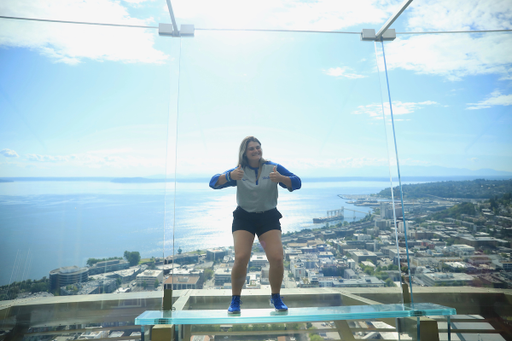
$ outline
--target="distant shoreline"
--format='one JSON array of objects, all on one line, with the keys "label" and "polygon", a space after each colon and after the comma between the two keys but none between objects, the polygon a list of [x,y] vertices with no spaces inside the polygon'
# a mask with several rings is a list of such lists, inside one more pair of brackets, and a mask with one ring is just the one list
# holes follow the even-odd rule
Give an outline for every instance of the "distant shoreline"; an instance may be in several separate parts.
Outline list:
[{"label": "distant shoreline", "polygon": [[[211,179],[208,177],[186,178],[158,178],[132,177],[0,177],[0,183],[49,181],[64,182],[62,181],[81,182],[102,182],[125,183],[160,183],[175,182],[196,183],[207,182]],[[464,175],[460,176],[404,176],[400,179],[405,182],[431,182],[454,181],[469,181],[478,179],[493,180],[511,180],[512,176],[473,176]],[[356,181],[379,182],[386,182],[391,179],[388,177],[376,177],[349,176],[345,177],[302,177],[303,182],[345,182]],[[398,181],[398,178],[393,178],[392,181]]]}]

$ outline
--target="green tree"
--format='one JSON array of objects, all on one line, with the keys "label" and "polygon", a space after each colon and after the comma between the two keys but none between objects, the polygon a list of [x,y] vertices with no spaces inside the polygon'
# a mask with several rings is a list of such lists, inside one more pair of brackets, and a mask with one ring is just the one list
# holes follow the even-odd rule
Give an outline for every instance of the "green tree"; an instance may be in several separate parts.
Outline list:
[{"label": "green tree", "polygon": [[323,337],[319,336],[321,335],[315,334],[309,334],[310,338],[310,341],[324,341]]},{"label": "green tree", "polygon": [[385,281],[385,286],[388,287],[394,287],[395,285],[391,278],[387,278]]},{"label": "green tree", "polygon": [[275,324],[270,324],[269,327],[270,330],[285,330],[285,324],[281,323],[277,323]]},{"label": "green tree", "polygon": [[287,323],[286,325],[286,329],[289,330],[299,330],[301,325],[302,324],[296,323]]},{"label": "green tree", "polygon": [[210,279],[213,277],[214,271],[211,269],[205,269],[204,271],[204,275],[205,279],[209,280]]},{"label": "green tree", "polygon": [[269,330],[269,328],[268,324],[254,324],[252,327],[253,330],[256,331],[265,331]]},{"label": "green tree", "polygon": [[103,259],[90,258],[87,260],[87,264],[88,266],[92,266],[97,263],[103,261],[112,260],[121,259],[123,258],[117,257],[112,257],[108,258],[101,258]]},{"label": "green tree", "polygon": [[130,264],[130,266],[133,266],[139,264],[141,257],[140,258],[140,254],[138,251],[128,252],[130,251],[125,251],[124,253],[124,257]]},{"label": "green tree", "polygon": [[246,331],[248,330],[248,326],[247,325],[239,324],[235,324],[231,329],[231,331],[235,332],[236,331]]},{"label": "green tree", "polygon": [[157,288],[159,286],[159,282],[158,279],[155,279],[154,287]]}]

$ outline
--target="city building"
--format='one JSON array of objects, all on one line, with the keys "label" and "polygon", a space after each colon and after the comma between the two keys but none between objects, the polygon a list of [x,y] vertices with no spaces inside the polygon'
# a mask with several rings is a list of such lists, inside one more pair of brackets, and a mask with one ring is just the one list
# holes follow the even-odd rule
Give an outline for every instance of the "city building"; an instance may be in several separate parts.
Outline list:
[{"label": "city building", "polygon": [[116,260],[112,260],[102,261],[98,262],[89,268],[89,275],[93,275],[103,273],[116,271],[121,270],[128,269],[130,266],[129,262],[123,259],[114,259]]},{"label": "city building", "polygon": [[427,286],[451,286],[455,285],[462,286],[466,286],[473,282],[474,278],[473,276],[462,273],[451,273],[433,272],[431,273],[423,273],[418,276]]},{"label": "city building", "polygon": [[115,279],[120,278],[122,283],[126,283],[136,279],[136,276],[142,271],[140,267],[134,267],[136,268],[131,268],[124,270],[119,270],[108,274],[108,277],[114,278]]},{"label": "city building", "polygon": [[475,251],[475,247],[464,244],[453,244],[450,249],[460,257],[465,256],[470,256],[474,255]]},{"label": "city building", "polygon": [[249,266],[250,267],[264,268],[265,266],[269,264],[269,263],[265,254],[253,253],[255,254],[252,254],[250,259]]},{"label": "city building", "polygon": [[167,257],[165,261],[166,265],[171,263],[176,264],[193,264],[197,263],[199,259],[199,255],[196,253],[188,253],[184,254],[180,254],[172,256]]},{"label": "city building", "polygon": [[186,289],[202,289],[202,284],[199,276],[191,275],[186,276],[180,275],[170,275],[164,282],[164,288],[167,289],[179,290]]},{"label": "city building", "polygon": [[50,285],[50,291],[54,291],[60,287],[72,284],[79,283],[88,282],[89,270],[87,267],[70,266],[68,267],[63,267],[50,271],[49,275]]},{"label": "city building", "polygon": [[213,261],[221,261],[224,257],[224,256],[228,255],[228,254],[227,250],[221,249],[215,249],[211,250],[207,250],[206,253],[206,260]]},{"label": "city building", "polygon": [[225,283],[231,283],[231,273],[232,269],[230,268],[219,268],[215,270],[214,277],[215,285],[222,285]]},{"label": "city building", "polygon": [[146,286],[150,288],[154,288],[157,281],[160,285],[163,281],[163,271],[161,270],[146,270],[140,274],[136,276],[136,281],[138,286],[142,286],[142,287]]},{"label": "city building", "polygon": [[332,284],[333,287],[355,287],[366,288],[373,287],[371,288],[381,287],[385,287],[385,282],[373,276],[365,276],[365,277],[353,279],[338,279],[337,281],[333,281]]},{"label": "city building", "polygon": [[78,340],[83,340],[100,339],[107,338],[108,336],[108,332],[106,331],[87,331],[83,333],[78,337]]},{"label": "city building", "polygon": [[357,250],[350,252],[351,256],[357,264],[363,261],[369,261],[375,264],[376,264],[377,260],[377,255],[373,252],[365,250]]}]

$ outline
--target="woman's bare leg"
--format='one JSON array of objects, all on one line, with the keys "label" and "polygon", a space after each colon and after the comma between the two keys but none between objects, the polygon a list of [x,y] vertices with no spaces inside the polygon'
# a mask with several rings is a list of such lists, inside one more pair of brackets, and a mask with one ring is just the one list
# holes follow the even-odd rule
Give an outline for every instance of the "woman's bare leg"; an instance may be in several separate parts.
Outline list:
[{"label": "woman's bare leg", "polygon": [[281,286],[283,278],[284,269],[283,260],[283,248],[281,240],[281,230],[270,230],[261,235],[259,238],[260,243],[264,249],[268,260],[270,265],[269,274],[269,280],[271,288],[272,294],[280,293]]},{"label": "woman's bare leg", "polygon": [[246,280],[247,268],[248,263],[250,259],[254,238],[253,234],[247,231],[243,230],[238,230],[233,232],[235,259],[231,274],[232,288],[232,295],[240,295],[244,284]]}]

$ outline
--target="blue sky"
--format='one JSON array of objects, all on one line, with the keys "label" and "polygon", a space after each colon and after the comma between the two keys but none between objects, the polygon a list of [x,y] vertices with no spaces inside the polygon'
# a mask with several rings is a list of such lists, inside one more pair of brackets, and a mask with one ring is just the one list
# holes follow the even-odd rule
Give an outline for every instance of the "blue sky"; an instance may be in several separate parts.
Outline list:
[{"label": "blue sky", "polygon": [[[224,32],[204,29],[240,28],[359,32],[364,28],[379,29],[403,1],[254,1],[172,1],[178,24],[195,24],[195,38],[160,37],[156,29],[97,26],[0,19],[0,176],[146,176],[176,173],[187,176],[209,175],[236,166],[238,143],[249,134],[261,139],[265,156],[304,176],[387,176],[389,164],[395,166],[381,46],[359,40],[358,34],[251,32]],[[452,175],[481,174],[512,171],[512,32],[398,35],[396,40],[384,44],[402,175]],[[1,16],[153,26],[170,21],[165,1],[56,0],[49,1],[5,0],[0,3]],[[416,32],[512,29],[512,0],[492,1],[415,1],[392,26],[398,32]]]}]

